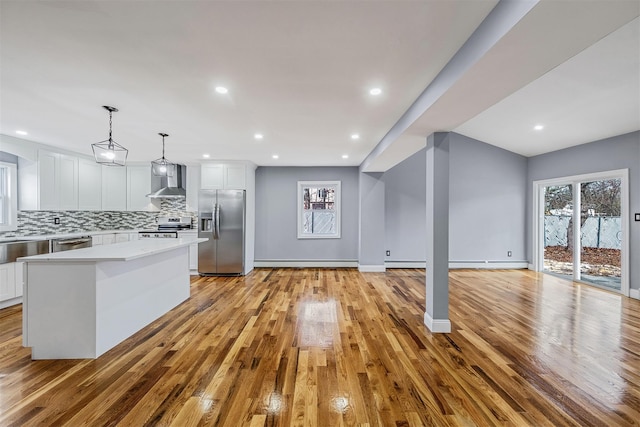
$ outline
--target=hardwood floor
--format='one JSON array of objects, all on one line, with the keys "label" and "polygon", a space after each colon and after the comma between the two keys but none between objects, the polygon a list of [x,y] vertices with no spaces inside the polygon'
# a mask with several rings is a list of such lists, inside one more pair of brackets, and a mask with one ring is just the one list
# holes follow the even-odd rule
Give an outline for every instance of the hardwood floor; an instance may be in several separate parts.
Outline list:
[{"label": "hardwood floor", "polygon": [[0,426],[67,426],[191,426],[199,425],[252,426],[297,425],[312,426],[357,425],[365,426],[490,426],[494,425],[535,426],[640,425],[640,302],[601,290],[528,271],[451,270],[450,277],[450,315],[453,333],[431,335],[423,324],[425,296],[423,270],[391,270],[386,273],[360,273],[353,269],[258,269],[245,278],[193,278],[192,298],[96,360],[30,361],[30,349],[21,348],[21,306],[0,310]]}]

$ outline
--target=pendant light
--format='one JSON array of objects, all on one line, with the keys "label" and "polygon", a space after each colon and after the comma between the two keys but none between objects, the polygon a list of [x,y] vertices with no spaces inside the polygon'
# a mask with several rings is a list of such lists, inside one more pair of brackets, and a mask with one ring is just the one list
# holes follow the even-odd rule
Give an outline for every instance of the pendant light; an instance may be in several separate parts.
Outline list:
[{"label": "pendant light", "polygon": [[92,144],[92,149],[94,154],[95,160],[97,163],[109,166],[125,166],[128,150],[117,143],[112,138],[112,112],[118,112],[117,108],[109,106],[103,106],[109,113],[109,138],[107,140]]},{"label": "pendant light", "polygon": [[174,174],[176,169],[176,165],[165,158],[165,143],[164,138],[170,135],[163,133],[159,133],[160,136],[162,136],[162,157],[151,162],[153,175],[163,177],[172,177]]}]

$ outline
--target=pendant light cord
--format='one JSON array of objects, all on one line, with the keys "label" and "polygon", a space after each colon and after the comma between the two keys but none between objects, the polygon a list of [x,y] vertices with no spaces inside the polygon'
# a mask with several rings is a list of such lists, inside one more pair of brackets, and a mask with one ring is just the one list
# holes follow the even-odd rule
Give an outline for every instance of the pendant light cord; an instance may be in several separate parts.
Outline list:
[{"label": "pendant light cord", "polygon": [[112,131],[112,112],[113,111],[109,110],[109,148],[113,150]]}]

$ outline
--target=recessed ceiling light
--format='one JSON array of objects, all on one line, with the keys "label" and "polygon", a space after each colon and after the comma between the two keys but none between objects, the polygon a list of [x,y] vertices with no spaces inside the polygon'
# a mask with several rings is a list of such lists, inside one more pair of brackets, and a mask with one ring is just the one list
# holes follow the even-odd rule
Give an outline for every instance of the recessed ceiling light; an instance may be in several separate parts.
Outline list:
[{"label": "recessed ceiling light", "polygon": [[272,156],[273,159],[278,159],[279,157],[279,155],[275,154],[273,155]]},{"label": "recessed ceiling light", "polygon": [[356,140],[358,140],[360,137],[360,135],[356,133],[355,133],[351,135],[351,139]]},{"label": "recessed ceiling light", "polygon": [[544,129],[544,125],[539,124],[534,126],[534,130],[542,130]]},{"label": "recessed ceiling light", "polygon": [[210,158],[210,154],[203,154],[202,157],[205,158]]},{"label": "recessed ceiling light", "polygon": [[347,154],[343,154],[345,155],[342,155],[343,160],[344,159],[348,159],[349,156]]},{"label": "recessed ceiling light", "polygon": [[255,133],[257,134],[254,134],[254,138],[258,140],[262,140],[264,138],[263,134],[259,133]]},{"label": "recessed ceiling light", "polygon": [[16,130],[15,133],[21,135],[27,135],[29,134],[25,131],[20,130]]},{"label": "recessed ceiling light", "polygon": [[379,95],[383,92],[382,91],[380,88],[374,88],[370,89],[369,93],[374,96]]},{"label": "recessed ceiling light", "polygon": [[215,89],[216,92],[220,94],[224,94],[228,93],[228,89],[226,87],[218,86]]}]

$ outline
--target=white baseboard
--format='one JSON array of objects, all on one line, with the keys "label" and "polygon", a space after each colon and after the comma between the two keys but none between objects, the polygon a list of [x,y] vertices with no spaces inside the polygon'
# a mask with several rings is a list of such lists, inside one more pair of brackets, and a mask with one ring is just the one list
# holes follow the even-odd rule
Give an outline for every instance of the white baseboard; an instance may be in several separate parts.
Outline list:
[{"label": "white baseboard", "polygon": [[640,290],[638,289],[630,289],[629,292],[629,296],[632,298],[640,300]]},{"label": "white baseboard", "polygon": [[528,264],[527,267],[528,270],[535,271],[534,265],[532,264]]},{"label": "white baseboard", "polygon": [[385,266],[388,270],[388,268],[422,268],[422,269],[426,268],[426,262],[424,261],[387,261],[385,262]]},{"label": "white baseboard", "polygon": [[467,262],[453,261],[449,263],[449,268],[452,269],[527,269],[529,265],[526,261],[473,261]]},{"label": "white baseboard", "polygon": [[14,305],[21,304],[23,301],[23,297],[18,297],[0,302],[0,309],[6,308]]},{"label": "white baseboard", "polygon": [[358,264],[358,270],[361,272],[386,272],[385,265],[364,265]]},{"label": "white baseboard", "polygon": [[323,260],[299,260],[295,261],[289,260],[256,260],[254,263],[254,268],[353,268],[358,267],[357,261]]},{"label": "white baseboard", "polygon": [[432,333],[451,333],[451,324],[449,319],[434,319],[427,313],[425,313],[424,318],[424,323],[427,327]]}]

